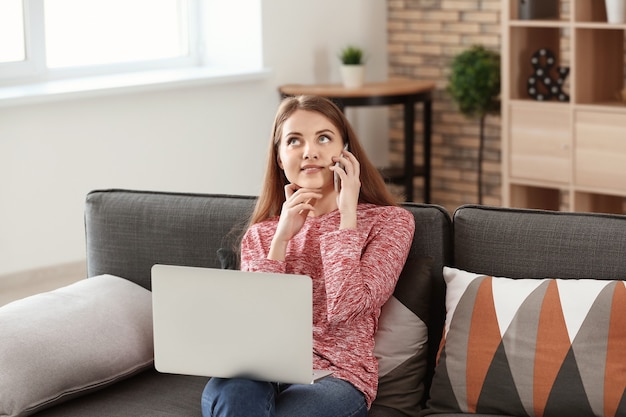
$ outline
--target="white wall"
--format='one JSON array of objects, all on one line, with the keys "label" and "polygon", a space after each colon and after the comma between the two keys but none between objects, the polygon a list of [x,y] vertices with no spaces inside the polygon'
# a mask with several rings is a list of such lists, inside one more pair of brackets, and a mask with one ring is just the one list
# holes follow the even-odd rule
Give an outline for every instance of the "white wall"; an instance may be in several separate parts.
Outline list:
[{"label": "white wall", "polygon": [[[85,259],[83,211],[85,194],[96,188],[124,188],[211,193],[256,194],[259,189],[270,127],[278,101],[277,86],[286,83],[339,82],[337,51],[347,43],[356,43],[366,48],[369,57],[367,78],[372,81],[386,79],[386,0],[319,0],[315,2],[296,2],[288,0],[264,0],[262,4],[263,24],[263,51],[265,66],[271,69],[270,76],[261,80],[89,98],[0,108],[0,275]],[[376,164],[385,165],[387,150],[387,128],[386,109],[362,109],[348,113]]]}]

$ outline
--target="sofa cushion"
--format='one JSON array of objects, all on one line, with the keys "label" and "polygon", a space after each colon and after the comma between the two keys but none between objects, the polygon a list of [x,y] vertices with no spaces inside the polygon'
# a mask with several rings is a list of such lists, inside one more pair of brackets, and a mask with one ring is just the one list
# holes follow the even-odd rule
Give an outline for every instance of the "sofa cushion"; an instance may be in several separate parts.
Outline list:
[{"label": "sofa cushion", "polygon": [[454,266],[465,271],[475,271],[494,276],[514,278],[530,278],[622,279],[626,266],[626,256],[623,256],[626,248],[626,216],[597,213],[568,212],[466,205],[457,209],[454,214],[453,240],[454,248]]},{"label": "sofa cushion", "polygon": [[626,356],[623,349],[626,344],[626,288],[624,281],[581,279],[513,279],[481,275],[451,268],[443,268],[447,288],[446,303],[447,313],[442,345],[428,404],[428,411],[433,414],[458,412],[513,415],[535,415],[545,417],[571,415],[582,416],[605,416],[626,415]]},{"label": "sofa cushion", "polygon": [[47,293],[43,293],[10,303],[0,308],[0,407],[0,416],[26,416],[57,403],[105,386],[143,370],[152,364],[153,354],[151,296],[149,291],[125,279],[109,275],[103,275],[79,281],[73,284]]},{"label": "sofa cushion", "polygon": [[209,378],[196,376],[160,373],[152,367],[147,370],[124,380],[115,383],[103,389],[57,405],[37,413],[35,417],[187,417],[202,417],[200,405],[200,399],[204,388]]},{"label": "sofa cushion", "polygon": [[87,196],[85,210],[86,248],[88,276],[108,274],[124,277],[148,289],[151,285],[151,269],[154,264],[181,265],[215,268],[219,267],[218,259],[208,254],[213,254],[221,247],[232,247],[237,245],[254,207],[256,197],[212,194],[177,193],[112,189],[91,191]]},{"label": "sofa cushion", "polygon": [[377,332],[375,336],[375,346],[374,353],[379,363],[379,383],[377,396],[372,405],[373,415],[379,407],[399,411],[405,416],[417,416],[421,408],[420,403],[424,395],[424,380],[427,365],[428,319],[430,304],[431,282],[430,275],[433,259],[428,257],[423,257],[408,260],[400,276],[393,294],[382,308]]}]

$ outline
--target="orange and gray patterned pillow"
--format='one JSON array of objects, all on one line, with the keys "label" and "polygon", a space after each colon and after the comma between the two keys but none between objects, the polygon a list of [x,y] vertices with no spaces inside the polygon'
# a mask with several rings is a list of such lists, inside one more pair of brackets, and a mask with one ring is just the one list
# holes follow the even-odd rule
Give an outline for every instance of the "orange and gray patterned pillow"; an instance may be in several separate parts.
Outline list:
[{"label": "orange and gray patterned pillow", "polygon": [[541,417],[584,416],[626,416],[626,286],[624,281],[608,281],[589,279],[512,279],[480,275],[446,267],[443,272],[447,287],[446,302],[447,313],[444,334],[428,403],[429,413],[475,413]]},{"label": "orange and gray patterned pillow", "polygon": [[382,308],[378,330],[375,338],[376,342],[374,352],[379,364],[379,380],[378,393],[370,411],[370,416],[389,416],[393,410],[404,416],[417,416],[421,408],[420,406],[425,390],[423,382],[427,366],[428,315],[431,293],[431,281],[430,274],[433,262],[432,258],[425,257],[408,260],[396,285],[393,295]]}]

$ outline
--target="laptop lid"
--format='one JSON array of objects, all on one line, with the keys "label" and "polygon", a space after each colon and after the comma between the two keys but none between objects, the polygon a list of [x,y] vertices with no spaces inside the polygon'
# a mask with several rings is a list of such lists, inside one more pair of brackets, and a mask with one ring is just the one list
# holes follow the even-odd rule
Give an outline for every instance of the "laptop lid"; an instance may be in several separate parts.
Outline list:
[{"label": "laptop lid", "polygon": [[155,367],[159,372],[229,378],[240,377],[258,380],[289,383],[310,383],[328,373],[314,377],[312,367],[312,284],[309,276],[247,272],[231,270],[154,264],[152,271],[152,290]]}]

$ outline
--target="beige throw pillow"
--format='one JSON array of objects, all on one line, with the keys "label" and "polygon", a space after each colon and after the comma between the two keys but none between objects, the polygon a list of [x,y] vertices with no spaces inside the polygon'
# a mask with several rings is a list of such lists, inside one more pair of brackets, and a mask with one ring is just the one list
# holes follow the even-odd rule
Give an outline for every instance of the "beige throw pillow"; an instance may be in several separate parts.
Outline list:
[{"label": "beige throw pillow", "polygon": [[151,365],[153,360],[151,292],[125,279],[109,275],[103,275],[86,279],[51,292],[43,293],[10,303],[0,308],[0,416],[27,416],[52,405],[103,387],[136,373]]}]

